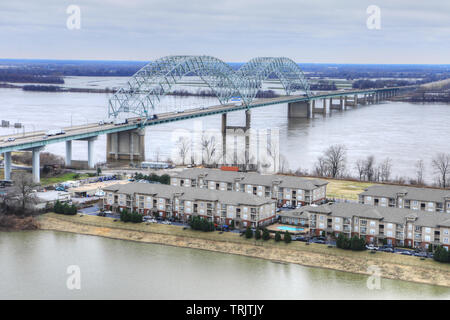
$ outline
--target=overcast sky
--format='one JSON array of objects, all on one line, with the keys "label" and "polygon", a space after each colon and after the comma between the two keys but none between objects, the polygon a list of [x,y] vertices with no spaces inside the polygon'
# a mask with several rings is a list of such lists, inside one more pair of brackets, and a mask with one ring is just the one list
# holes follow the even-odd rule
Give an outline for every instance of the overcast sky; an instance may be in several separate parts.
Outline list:
[{"label": "overcast sky", "polygon": [[[163,0],[22,0],[14,1],[0,0],[0,58],[62,59],[139,60],[151,60],[165,55],[186,54],[208,54],[230,62],[244,62],[255,56],[287,56],[301,63],[315,62],[322,63],[401,63],[450,64],[450,0],[399,0],[391,1],[342,0],[338,1],[324,0],[221,0],[187,0],[183,1]],[[70,15],[66,13],[68,5],[78,5],[81,11],[81,28],[77,30],[68,30],[66,22]],[[369,29],[366,24],[369,15],[366,11],[369,5],[377,5],[381,10],[381,29]]]}]

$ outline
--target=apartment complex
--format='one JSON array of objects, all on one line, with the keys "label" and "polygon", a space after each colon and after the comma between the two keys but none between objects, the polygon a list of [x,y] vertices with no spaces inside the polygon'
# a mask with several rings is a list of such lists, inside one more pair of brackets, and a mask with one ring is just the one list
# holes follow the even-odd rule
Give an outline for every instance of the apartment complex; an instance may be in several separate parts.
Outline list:
[{"label": "apartment complex", "polygon": [[218,224],[224,224],[231,225],[233,220],[236,228],[255,227],[265,225],[274,221],[276,205],[275,201],[268,198],[256,196],[252,194],[199,189],[158,184],[142,183],[131,183],[124,185],[115,185],[104,188],[105,195],[104,200],[104,209],[119,212],[125,209],[147,215],[156,213],[165,218],[174,217],[186,222],[190,216],[200,216]]},{"label": "apartment complex", "polygon": [[171,186],[190,187],[212,190],[241,192],[251,194],[276,200],[279,206],[283,205],[294,206],[310,204],[316,204],[324,202],[326,198],[326,189],[328,182],[324,180],[316,179],[308,179],[294,176],[274,175],[266,175],[255,173],[229,171],[225,171],[216,169],[187,169],[171,178]]},{"label": "apartment complex", "polygon": [[408,187],[388,185],[376,185],[368,188],[362,193],[359,196],[359,203],[385,207],[392,207],[433,212],[443,212],[450,213],[450,190]]},{"label": "apartment complex", "polygon": [[311,234],[320,235],[323,231],[327,234],[336,234],[343,233],[350,237],[355,235],[366,238],[366,242],[380,244],[384,238],[389,245],[406,246],[428,248],[430,244],[435,245],[439,244],[449,248],[450,244],[450,216],[437,212],[427,212],[409,209],[404,209],[389,207],[376,207],[364,204],[350,203],[335,203],[318,206],[307,206],[294,210],[281,212],[280,216],[283,223],[301,226]]}]

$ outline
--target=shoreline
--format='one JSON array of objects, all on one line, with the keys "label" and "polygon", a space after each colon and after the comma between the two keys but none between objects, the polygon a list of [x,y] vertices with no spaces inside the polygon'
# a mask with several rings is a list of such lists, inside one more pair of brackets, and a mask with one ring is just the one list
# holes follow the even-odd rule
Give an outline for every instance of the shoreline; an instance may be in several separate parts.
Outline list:
[{"label": "shoreline", "polygon": [[211,233],[201,233],[197,231],[186,231],[176,226],[140,226],[104,220],[109,218],[102,218],[106,223],[91,216],[60,216],[52,213],[39,216],[40,230],[48,230],[104,237],[112,239],[156,244],[218,252],[226,254],[232,254],[267,260],[276,263],[291,263],[305,266],[366,275],[370,275],[366,268],[374,264],[381,269],[382,278],[412,282],[450,288],[450,266],[433,261],[422,261],[415,257],[403,256],[380,252],[374,255],[365,252],[350,252],[317,244],[312,244],[308,246],[301,242],[293,242],[287,245],[283,243],[276,243],[272,240],[265,242],[245,239],[236,234],[227,233],[227,239],[219,239],[225,234]]}]

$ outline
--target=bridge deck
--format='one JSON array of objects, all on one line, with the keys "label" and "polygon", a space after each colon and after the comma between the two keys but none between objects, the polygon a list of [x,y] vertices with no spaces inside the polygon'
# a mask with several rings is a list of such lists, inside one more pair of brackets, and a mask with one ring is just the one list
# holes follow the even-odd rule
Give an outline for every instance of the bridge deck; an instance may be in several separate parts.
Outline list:
[{"label": "bridge deck", "polygon": [[[21,150],[25,150],[50,144],[72,140],[80,140],[95,137],[99,135],[136,129],[142,126],[140,117],[129,118],[129,123],[121,125],[108,124],[100,125],[97,123],[92,123],[78,126],[62,128],[66,134],[56,136],[46,137],[44,131],[36,131],[23,134],[8,135],[0,137],[0,153]],[[389,88],[362,90],[334,91],[318,93],[309,97],[305,95],[295,95],[264,99],[257,99],[247,106],[230,104],[213,106],[204,108],[190,109],[183,112],[171,112],[158,114],[158,119],[145,121],[145,126],[149,126],[195,118],[243,110],[277,104],[322,99],[359,94],[368,94],[377,92],[390,91],[407,88],[405,87],[396,87],[394,88]],[[4,138],[15,138],[15,141],[5,142]]]}]

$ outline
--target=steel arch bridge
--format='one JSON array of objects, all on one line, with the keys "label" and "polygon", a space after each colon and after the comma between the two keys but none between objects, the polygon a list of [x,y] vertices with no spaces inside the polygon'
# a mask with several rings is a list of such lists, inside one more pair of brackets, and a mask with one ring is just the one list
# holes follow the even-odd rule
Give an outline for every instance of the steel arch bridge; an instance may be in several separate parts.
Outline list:
[{"label": "steel arch bridge", "polygon": [[262,57],[252,59],[236,71],[223,61],[211,56],[167,56],[156,60],[146,65],[129,79],[126,86],[118,90],[109,100],[109,108],[108,113],[110,117],[116,117],[121,113],[132,113],[139,116],[148,117],[156,108],[162,97],[171,91],[185,76],[196,75],[206,84],[222,104],[226,104],[233,97],[240,97],[246,106],[254,100],[258,91],[262,88],[263,81],[274,75],[279,79],[288,96],[295,91],[302,90],[310,97],[310,88],[307,80],[299,66],[290,59],[282,57]]}]

